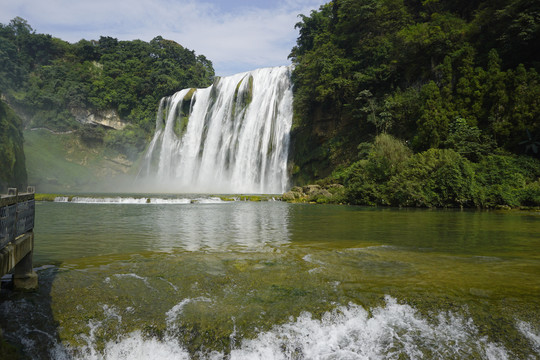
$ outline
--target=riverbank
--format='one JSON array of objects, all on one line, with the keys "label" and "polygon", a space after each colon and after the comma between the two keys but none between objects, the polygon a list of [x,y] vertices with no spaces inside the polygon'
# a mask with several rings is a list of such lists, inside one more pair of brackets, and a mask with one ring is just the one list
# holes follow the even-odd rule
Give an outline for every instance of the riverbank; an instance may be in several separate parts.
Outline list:
[{"label": "riverbank", "polygon": [[[283,194],[281,200],[291,203],[329,204],[348,205],[355,205],[377,207],[400,208],[404,207],[423,208],[465,208],[454,206],[443,206],[445,207],[420,205],[415,206],[407,205],[383,205],[376,203],[365,203],[351,204],[348,192],[349,190],[342,185],[333,183],[324,185],[313,184],[301,187],[296,185],[289,191]],[[540,206],[527,206],[523,205],[517,206],[510,206],[502,203],[502,205],[484,206],[477,206],[472,208],[487,210],[505,210],[540,211]]]},{"label": "riverbank", "polygon": [[[123,195],[97,194],[81,194],[77,195],[71,194],[63,194],[39,193],[35,194],[35,200],[40,202],[97,203],[127,203],[150,204],[193,203],[227,202],[244,201],[254,202],[281,201],[289,203],[322,204],[351,205],[347,200],[346,188],[342,185],[338,184],[329,184],[325,185],[311,184],[301,187],[297,185],[287,192],[281,195],[277,194],[266,194],[246,195],[242,194],[232,195],[186,195],[186,197],[175,195],[139,195],[127,194]],[[540,212],[540,206],[519,206],[497,205],[489,207],[476,207],[477,209],[488,210],[516,211],[529,211]],[[356,204],[360,205],[374,207],[393,208],[412,207],[410,206],[398,206],[363,204]],[[426,206],[412,206],[415,207],[426,208]],[[459,208],[458,207],[448,207],[443,208]],[[427,207],[430,208],[439,208],[437,207]]]}]

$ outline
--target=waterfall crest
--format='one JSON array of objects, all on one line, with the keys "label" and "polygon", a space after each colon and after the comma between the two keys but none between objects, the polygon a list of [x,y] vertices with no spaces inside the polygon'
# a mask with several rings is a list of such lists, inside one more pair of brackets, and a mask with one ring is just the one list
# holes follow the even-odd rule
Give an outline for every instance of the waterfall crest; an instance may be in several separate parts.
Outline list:
[{"label": "waterfall crest", "polygon": [[281,193],[286,191],[288,180],[287,163],[289,144],[289,135],[292,122],[292,85],[290,79],[291,67],[280,67],[259,69],[226,77],[216,78],[212,86],[202,89],[185,89],[161,100],[157,116],[155,133],[144,158],[139,178],[150,182],[161,190],[181,192],[248,193]]}]

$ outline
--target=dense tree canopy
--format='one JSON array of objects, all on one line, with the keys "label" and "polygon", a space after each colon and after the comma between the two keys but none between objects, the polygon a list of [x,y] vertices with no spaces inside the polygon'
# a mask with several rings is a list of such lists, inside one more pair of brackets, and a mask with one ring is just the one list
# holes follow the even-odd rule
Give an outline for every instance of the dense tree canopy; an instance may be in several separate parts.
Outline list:
[{"label": "dense tree canopy", "polygon": [[[212,63],[203,56],[159,36],[148,42],[138,40],[122,41],[109,37],[102,37],[98,40],[84,40],[71,44],[48,35],[36,33],[25,19],[17,17],[6,25],[0,24],[0,95],[7,103],[0,103],[0,190],[7,186],[22,186],[26,181],[21,121],[8,107],[12,108],[24,118],[25,126],[46,128],[52,131],[67,131],[76,130],[82,141],[90,144],[99,143],[122,153],[134,160],[144,147],[155,126],[155,114],[161,98],[186,87],[205,87],[212,83],[214,75]],[[75,118],[76,113],[96,113],[113,110],[129,125],[124,131],[119,132],[79,123]]]},{"label": "dense tree canopy", "polygon": [[[475,186],[474,178],[485,179],[478,164],[497,160],[494,154],[515,159],[519,156],[539,158],[540,122],[540,2],[529,0],[494,1],[405,0],[333,0],[308,16],[302,15],[297,25],[300,35],[290,57],[295,65],[293,76],[295,87],[293,141],[294,178],[298,184],[330,176],[350,185],[349,200],[356,203],[409,204],[428,206],[471,206],[490,202]],[[387,134],[414,152],[405,169],[392,175],[394,180],[374,164],[380,134]],[[461,174],[452,184],[440,183],[433,191],[439,198],[429,195],[415,197],[406,191],[429,189],[425,175],[437,176],[435,169],[451,169]],[[538,180],[538,160],[533,160],[534,165],[519,187]],[[440,192],[460,183],[466,181],[445,198]],[[498,202],[514,205],[519,203],[515,194],[513,200]],[[400,194],[395,193],[395,186],[402,177]],[[509,160],[509,166],[518,162]]]},{"label": "dense tree canopy", "polygon": [[2,101],[0,101],[0,194],[4,193],[8,187],[16,187],[20,189],[26,187],[27,177],[25,162],[25,157],[23,149],[22,120]]},{"label": "dense tree canopy", "polygon": [[73,44],[42,34],[37,34],[24,19],[15,18],[7,25],[0,24],[0,92],[6,96],[10,103],[28,115],[33,125],[46,127],[52,130],[65,130],[78,127],[71,110],[76,107],[95,111],[115,109],[122,118],[148,134],[153,130],[154,115],[160,98],[186,87],[202,87],[211,84],[214,74],[212,63],[202,55],[198,55],[176,43],[158,36],[148,43],[140,40],[122,41],[109,37],[102,37],[98,40],[82,40]]}]

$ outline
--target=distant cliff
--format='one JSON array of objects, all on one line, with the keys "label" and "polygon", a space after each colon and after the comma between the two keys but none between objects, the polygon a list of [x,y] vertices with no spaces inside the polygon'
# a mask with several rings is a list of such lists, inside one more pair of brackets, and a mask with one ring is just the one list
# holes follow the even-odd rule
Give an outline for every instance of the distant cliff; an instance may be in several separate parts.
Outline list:
[{"label": "distant cliff", "polygon": [[[16,17],[7,24],[0,24],[0,96],[20,119],[13,126],[5,119],[14,115],[3,115],[2,130],[0,135],[1,187],[25,183],[24,159],[25,155],[29,182],[39,187],[38,191],[68,188],[79,189],[112,174],[123,174],[140,155],[150,139],[155,128],[156,111],[161,98],[184,88],[206,87],[213,83],[214,73],[211,61],[173,41],[157,37],[148,42],[139,40],[123,41],[105,35],[96,40],[83,40],[72,44],[49,35],[36,33],[25,19]],[[22,150],[22,130],[24,126],[26,140],[24,156]],[[48,189],[50,184],[55,184],[56,188]]]}]

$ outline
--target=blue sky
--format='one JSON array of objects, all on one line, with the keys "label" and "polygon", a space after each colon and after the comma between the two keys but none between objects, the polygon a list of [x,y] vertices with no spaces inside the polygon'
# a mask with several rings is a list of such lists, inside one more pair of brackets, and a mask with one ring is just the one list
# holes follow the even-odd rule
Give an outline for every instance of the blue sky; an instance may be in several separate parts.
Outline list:
[{"label": "blue sky", "polygon": [[299,34],[294,26],[298,20],[297,14],[309,14],[311,10],[319,8],[327,0],[208,0],[204,1],[186,0],[25,0],[0,0],[0,23],[6,24],[17,15],[26,19],[36,32],[48,34],[74,43],[82,39],[99,39],[100,35],[116,37],[121,40],[141,39],[147,41],[159,35],[177,42],[199,54],[203,54],[213,62],[217,75],[224,76],[261,67],[276,66],[289,64],[287,57]]}]

